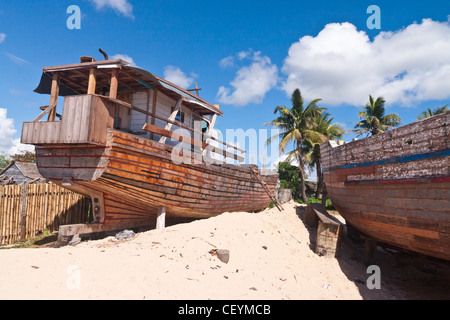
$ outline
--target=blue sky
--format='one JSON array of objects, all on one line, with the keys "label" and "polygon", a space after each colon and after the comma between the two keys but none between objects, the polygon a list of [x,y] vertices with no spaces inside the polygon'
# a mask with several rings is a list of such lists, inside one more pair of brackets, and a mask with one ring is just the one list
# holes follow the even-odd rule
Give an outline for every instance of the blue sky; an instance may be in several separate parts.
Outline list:
[{"label": "blue sky", "polygon": [[[130,57],[136,65],[151,72],[192,88],[195,81],[203,89],[199,95],[213,104],[220,104],[225,116],[217,121],[217,129],[263,129],[262,124],[274,118],[273,110],[278,105],[290,106],[290,98],[293,88],[299,87],[306,100],[322,98],[321,106],[327,107],[332,116],[347,129],[352,129],[357,119],[358,110],[368,101],[368,95],[384,96],[387,100],[387,111],[397,113],[405,124],[415,121],[419,112],[428,107],[434,108],[450,102],[450,2],[446,0],[412,1],[233,1],[154,1],[132,0],[0,1],[0,150],[6,152],[13,150],[20,133],[22,121],[31,121],[39,112],[38,107],[48,104],[49,97],[33,93],[40,79],[42,67],[74,63],[84,54],[103,59],[97,48],[102,48],[112,57],[118,55]],[[81,8],[81,30],[69,30],[65,23],[70,16],[66,11],[71,4]],[[377,5],[380,9],[381,29],[368,29],[367,20],[371,15],[365,12],[370,5]],[[344,140],[350,141],[353,135],[346,135]]]}]

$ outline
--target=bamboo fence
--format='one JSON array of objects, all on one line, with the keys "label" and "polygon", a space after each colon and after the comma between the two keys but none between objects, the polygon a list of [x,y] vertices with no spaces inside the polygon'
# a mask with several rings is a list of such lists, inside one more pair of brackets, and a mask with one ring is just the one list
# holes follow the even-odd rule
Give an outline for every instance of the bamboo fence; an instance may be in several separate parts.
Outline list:
[{"label": "bamboo fence", "polygon": [[45,230],[52,232],[58,229],[60,225],[83,223],[87,223],[89,219],[89,215],[91,200],[86,197],[51,183],[43,184],[31,184],[13,185],[0,187],[0,245],[7,245],[25,239],[34,237]]}]

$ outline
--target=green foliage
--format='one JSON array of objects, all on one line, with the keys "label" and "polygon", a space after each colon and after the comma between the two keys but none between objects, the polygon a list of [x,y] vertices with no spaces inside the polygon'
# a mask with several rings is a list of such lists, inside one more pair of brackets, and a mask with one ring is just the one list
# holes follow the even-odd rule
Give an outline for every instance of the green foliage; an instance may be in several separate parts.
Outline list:
[{"label": "green foliage", "polygon": [[301,192],[301,174],[299,168],[290,164],[289,162],[280,162],[278,165],[278,171],[280,183],[280,187],[284,189],[291,189],[294,196]]},{"label": "green foliage", "polygon": [[[296,199],[295,202],[303,204],[316,203],[322,203],[322,200],[314,197],[308,197],[308,201],[305,202],[300,199]],[[328,198],[327,198],[325,207],[329,210],[335,210],[335,209],[330,199]]]},{"label": "green foliage", "polygon": [[33,152],[28,151],[24,151],[24,152],[17,154],[12,155],[11,158],[18,161],[25,162],[36,163],[36,154]]},{"label": "green foliage", "polygon": [[36,156],[34,152],[26,151],[23,152],[18,154],[11,155],[11,156],[2,152],[0,152],[0,169],[2,169],[6,167],[11,161],[15,160],[23,162],[30,162],[35,163],[36,161]]},{"label": "green foliage", "polygon": [[352,130],[359,134],[375,135],[381,133],[398,126],[401,124],[401,120],[399,116],[393,113],[391,114],[385,115],[385,109],[384,105],[386,101],[385,101],[383,97],[378,97],[375,101],[372,96],[369,95],[369,101],[364,108],[360,111],[358,115],[361,120],[355,126],[355,130]]},{"label": "green foliage", "polygon": [[2,152],[0,154],[0,169],[2,169],[6,167],[11,161],[10,156]]},{"label": "green foliage", "polygon": [[450,110],[448,108],[448,103],[447,105],[435,108],[436,109],[432,110],[429,108],[425,111],[421,112],[418,117],[418,120],[421,120],[435,115],[442,114]]},{"label": "green foliage", "polygon": [[38,248],[42,246],[43,245],[51,243],[56,241],[57,239],[57,235],[56,233],[52,233],[47,229],[43,230],[43,231],[41,235],[28,239],[26,239],[18,241],[10,246],[2,247],[0,247],[0,251],[2,249],[8,249],[29,248]]},{"label": "green foliage", "polygon": [[273,136],[268,139],[266,143],[268,144],[276,138],[280,137],[280,151],[283,152],[289,143],[294,143],[294,150],[290,152],[290,157],[296,152],[297,161],[299,162],[298,168],[300,172],[300,178],[302,198],[306,200],[305,186],[306,180],[305,168],[303,156],[302,147],[305,139],[319,139],[322,135],[314,130],[314,125],[313,118],[321,113],[326,108],[320,107],[316,104],[322,99],[311,100],[309,104],[305,106],[300,90],[296,88],[292,95],[292,106],[288,108],[284,106],[277,106],[274,111],[274,114],[278,114],[278,117],[263,125],[271,125],[280,129],[281,133]]}]

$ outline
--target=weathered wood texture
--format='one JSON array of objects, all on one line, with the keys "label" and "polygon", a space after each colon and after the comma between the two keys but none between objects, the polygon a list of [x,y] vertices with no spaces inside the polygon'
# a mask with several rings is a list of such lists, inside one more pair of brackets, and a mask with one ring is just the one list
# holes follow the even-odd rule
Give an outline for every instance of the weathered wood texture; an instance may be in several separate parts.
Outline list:
[{"label": "weathered wood texture", "polygon": [[44,122],[27,122],[23,124],[21,142],[25,144],[80,144],[84,143],[97,144],[106,144],[106,129],[113,127],[113,117],[110,113],[111,109],[110,103],[99,97],[94,95],[80,95],[78,96],[70,96],[65,98],[62,121]]},{"label": "weathered wood texture", "polygon": [[305,222],[310,227],[317,229],[315,252],[320,256],[333,257],[338,257],[339,253],[341,233],[342,232],[341,223],[334,218],[328,213],[323,205],[319,204],[308,204],[306,209]]},{"label": "weathered wood texture", "polygon": [[[124,221],[135,221],[137,225],[155,223],[159,206],[165,206],[167,217],[183,217],[206,218],[228,211],[250,211],[262,209],[268,206],[270,199],[257,179],[251,175],[251,166],[221,165],[206,165],[203,161],[198,164],[175,164],[171,157],[172,147],[126,133],[114,130],[109,130],[107,147],[89,150],[86,146],[61,148],[47,147],[37,147],[38,166],[42,174],[57,183],[62,183],[63,178],[70,178],[74,188],[82,188],[88,195],[91,189],[100,192],[104,195],[104,225],[120,224]],[[262,179],[266,182],[269,189],[273,194],[276,185],[277,175],[261,175]],[[76,167],[70,167],[75,158],[80,164]],[[89,164],[88,150],[93,163]],[[83,171],[83,160],[86,167]]]},{"label": "weathered wood texture", "polygon": [[443,259],[450,260],[450,172],[449,168],[450,150],[449,128],[450,112],[410,124],[379,135],[337,146],[327,143],[321,146],[324,176],[327,191],[334,205],[349,224],[376,240],[406,249]]},{"label": "weathered wood texture", "polygon": [[[27,239],[36,236],[36,234],[45,230],[53,231],[58,230],[60,225],[80,223],[85,223],[89,220],[88,216],[91,200],[79,194],[60,187],[54,184],[29,184],[24,191],[23,185],[19,185],[0,187],[0,245],[4,245],[11,244],[23,238]],[[24,219],[21,219],[21,212],[25,212]],[[23,234],[21,238],[21,230]]]},{"label": "weathered wood texture", "polygon": [[291,189],[287,189],[279,188],[275,190],[275,197],[277,201],[281,204],[286,203],[292,200],[293,199],[292,195],[292,191]]}]

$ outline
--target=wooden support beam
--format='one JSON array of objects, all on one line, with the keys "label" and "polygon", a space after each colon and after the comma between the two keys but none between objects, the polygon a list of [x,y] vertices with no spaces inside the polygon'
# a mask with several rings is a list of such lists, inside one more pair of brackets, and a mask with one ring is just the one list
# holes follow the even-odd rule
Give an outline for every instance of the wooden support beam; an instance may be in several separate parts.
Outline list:
[{"label": "wooden support beam", "polygon": [[164,137],[172,138],[173,140],[177,140],[182,141],[191,145],[196,146],[200,148],[205,148],[207,147],[207,143],[197,140],[191,138],[187,136],[181,135],[171,131],[146,123],[143,128],[144,131],[146,131],[160,135]]},{"label": "wooden support beam", "polygon": [[210,124],[209,131],[212,131],[214,129],[217,117],[217,114],[214,114],[212,117]]},{"label": "wooden support beam", "polygon": [[111,80],[109,97],[115,99],[117,99],[118,84],[119,72],[119,68],[113,68],[112,71]]},{"label": "wooden support beam", "polygon": [[[80,85],[80,84],[75,82],[75,80],[73,81],[66,77],[63,77],[61,74],[60,77],[60,85],[62,84],[67,86],[68,87],[69,87],[78,94],[84,94],[85,88]],[[76,88],[77,88],[77,90],[73,89]]]},{"label": "wooden support beam", "polygon": [[[37,122],[44,116],[48,113],[57,108],[56,107],[57,103],[55,101],[54,103],[44,109],[44,110],[39,116],[35,118],[32,122]],[[56,111],[55,114],[56,116]]]},{"label": "wooden support beam", "polygon": [[162,207],[159,207],[158,212],[156,224],[156,229],[164,229],[165,227],[166,209],[164,206],[160,206]]},{"label": "wooden support beam", "polygon": [[[177,102],[172,113],[168,119],[168,120],[173,121],[175,120],[177,115],[180,111],[181,110],[182,98],[180,98]],[[169,121],[166,125],[165,129],[168,130],[170,130],[173,124],[170,122]],[[166,136],[165,138],[164,136],[160,138],[159,143],[165,144],[166,140]]]},{"label": "wooden support beam", "polygon": [[278,209],[280,211],[284,210],[282,206],[275,197],[275,196],[270,190],[267,186],[267,183],[263,180],[258,171],[257,167],[250,167],[250,172],[259,182],[267,194],[269,196],[273,203]]},{"label": "wooden support beam", "polygon": [[96,79],[97,69],[98,68],[94,67],[90,69],[89,78],[89,80],[87,94],[95,94],[96,86]]},{"label": "wooden support beam", "polygon": [[196,91],[196,94],[199,98],[199,91],[203,89],[199,88],[198,87],[196,81],[195,83],[195,89],[187,89],[187,91],[192,92],[192,91]]},{"label": "wooden support beam", "polygon": [[146,110],[147,114],[146,115],[146,119],[145,123],[148,123],[149,121],[150,105],[150,90],[148,90],[147,93]]},{"label": "wooden support beam", "polygon": [[27,191],[28,183],[24,182],[22,186],[22,190],[21,209],[20,228],[20,240],[25,239],[26,235],[26,221],[27,213],[26,209],[27,205]]},{"label": "wooden support beam", "polygon": [[50,109],[48,117],[48,121],[55,121],[56,117],[56,107],[59,94],[60,80],[60,76],[58,72],[53,73],[53,74],[51,90],[51,94],[50,99],[49,106],[51,106],[55,104],[54,108]]},{"label": "wooden support beam", "polygon": [[[153,91],[152,111],[152,115],[156,114],[156,108],[157,98],[158,90],[155,88]],[[156,119],[153,115],[152,117],[151,121],[151,125],[155,125],[155,121]],[[152,134],[151,132],[150,139],[153,140],[154,136],[153,132]]]},{"label": "wooden support beam", "polygon": [[364,254],[364,258],[363,261],[366,266],[368,266],[372,264],[374,259],[374,254],[376,251],[377,246],[377,242],[374,240],[369,238],[365,238]]},{"label": "wooden support beam", "polygon": [[325,207],[320,204],[316,203],[314,204],[308,204],[306,210],[305,223],[312,228],[317,228],[316,243],[315,253],[320,256],[331,257],[338,257],[339,253],[341,233],[342,230],[341,223],[339,222],[327,212]]}]

